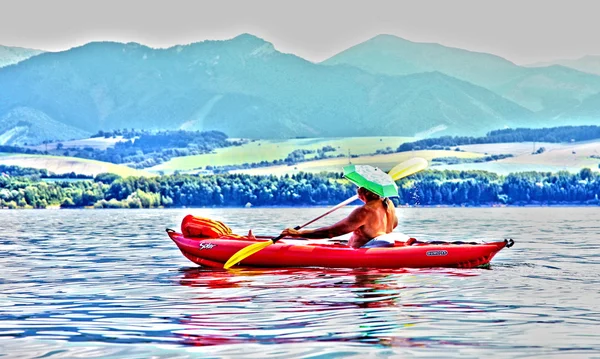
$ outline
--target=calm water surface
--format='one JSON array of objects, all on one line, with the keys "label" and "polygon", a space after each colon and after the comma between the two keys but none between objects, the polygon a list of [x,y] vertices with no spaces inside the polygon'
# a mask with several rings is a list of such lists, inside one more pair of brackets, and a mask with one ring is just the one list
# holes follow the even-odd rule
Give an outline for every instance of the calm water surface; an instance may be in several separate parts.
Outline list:
[{"label": "calm water surface", "polygon": [[[429,269],[425,270],[349,270],[301,269],[220,271],[200,269],[183,257],[164,232],[165,227],[179,228],[180,220],[188,213],[222,219],[240,234],[253,227],[255,234],[274,234],[286,226],[298,225],[320,214],[324,208],[304,209],[81,210],[0,210],[0,358],[146,358],[153,357],[186,358],[272,358],[405,357],[600,358],[600,208],[464,208],[400,209],[401,231],[423,240],[492,240],[514,237],[515,247],[501,251],[494,259],[490,270]],[[320,221],[329,224],[351,211],[348,207]]]}]

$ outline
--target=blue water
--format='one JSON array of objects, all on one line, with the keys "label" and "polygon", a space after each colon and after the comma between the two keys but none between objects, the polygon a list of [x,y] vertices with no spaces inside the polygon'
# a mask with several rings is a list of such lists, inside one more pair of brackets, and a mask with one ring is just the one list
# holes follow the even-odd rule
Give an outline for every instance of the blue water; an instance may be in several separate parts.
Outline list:
[{"label": "blue water", "polygon": [[[147,358],[151,357],[178,358],[321,358],[410,357],[600,358],[600,209],[583,208],[459,208],[399,209],[401,231],[423,240],[485,240],[515,238],[515,247],[501,251],[492,262],[492,269],[358,270],[299,269],[218,271],[200,269],[183,257],[164,232],[164,227],[177,227],[185,214],[190,213],[221,219],[241,234],[253,227],[254,234],[275,234],[285,226],[294,226],[320,214],[324,208],[303,209],[80,210],[0,210],[0,354],[4,358]],[[341,218],[351,209],[346,208],[319,223],[325,224]]]}]

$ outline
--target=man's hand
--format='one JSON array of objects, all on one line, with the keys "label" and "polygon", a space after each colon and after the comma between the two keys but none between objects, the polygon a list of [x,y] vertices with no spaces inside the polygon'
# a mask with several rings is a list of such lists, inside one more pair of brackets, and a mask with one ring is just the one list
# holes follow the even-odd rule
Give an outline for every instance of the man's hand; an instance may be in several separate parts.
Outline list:
[{"label": "man's hand", "polygon": [[299,230],[296,230],[292,228],[287,228],[281,232],[281,236],[286,237],[300,237],[301,235]]}]

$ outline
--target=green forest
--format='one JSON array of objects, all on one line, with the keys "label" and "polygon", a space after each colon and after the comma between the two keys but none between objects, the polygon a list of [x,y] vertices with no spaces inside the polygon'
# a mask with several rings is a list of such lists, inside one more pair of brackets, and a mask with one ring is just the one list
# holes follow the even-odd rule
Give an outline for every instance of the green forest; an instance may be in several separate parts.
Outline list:
[{"label": "green forest", "polygon": [[[188,175],[172,175],[152,177],[132,177],[122,178],[113,174],[101,174],[92,179],[76,179],[45,181],[39,170],[26,170],[15,167],[4,167],[0,176],[0,208],[45,208],[49,207],[74,208],[90,207],[100,208],[217,207],[266,206],[307,206],[336,204],[354,195],[356,191],[354,186],[342,178],[342,174],[318,174],[302,173],[290,176],[256,176],[237,174],[225,174],[200,177]],[[498,205],[554,205],[558,204],[599,205],[600,175],[588,169],[584,169],[574,175],[568,172],[550,173],[526,172],[503,176],[481,171],[442,171],[428,170],[399,181],[399,197],[394,200],[396,204],[420,206],[450,205],[461,206]]]},{"label": "green forest", "polygon": [[103,137],[107,138],[122,136],[125,140],[114,143],[114,147],[101,149],[85,146],[74,148],[65,148],[62,142],[58,142],[55,150],[49,151],[43,151],[25,147],[0,145],[0,153],[17,153],[28,154],[69,156],[126,165],[136,169],[151,167],[169,160],[174,157],[186,156],[210,153],[218,148],[242,145],[242,141],[229,140],[227,135],[218,131],[160,131],[156,132],[124,129],[107,132],[100,131],[90,138]]},{"label": "green forest", "polygon": [[486,136],[480,137],[458,136],[444,136],[436,138],[429,138],[401,144],[396,151],[401,152],[416,150],[431,149],[439,149],[456,146],[476,144],[505,143],[530,142],[539,142],[562,143],[577,141],[586,141],[600,138],[600,126],[563,126],[559,127],[533,129],[527,128],[506,129],[491,131]]},{"label": "green forest", "polygon": [[121,135],[127,140],[115,143],[115,147],[110,147],[104,150],[87,147],[75,149],[64,150],[63,155],[96,160],[118,164],[125,164],[130,167],[140,169],[154,166],[167,161],[174,157],[194,155],[209,153],[218,148],[241,145],[241,141],[228,141],[227,135],[218,131],[162,131],[153,133],[148,131],[137,131],[133,129],[131,131],[115,132],[100,132],[92,137]]}]

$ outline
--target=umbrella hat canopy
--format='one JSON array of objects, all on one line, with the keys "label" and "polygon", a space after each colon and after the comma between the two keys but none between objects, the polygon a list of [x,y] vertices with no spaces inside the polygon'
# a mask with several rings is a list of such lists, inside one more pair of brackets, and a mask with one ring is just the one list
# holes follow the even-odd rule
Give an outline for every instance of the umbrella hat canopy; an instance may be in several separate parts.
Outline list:
[{"label": "umbrella hat canopy", "polygon": [[377,194],[382,197],[391,197],[398,196],[398,189],[392,177],[378,168],[367,165],[349,165],[344,167],[344,174],[345,178],[360,187],[363,187],[372,192]]}]

